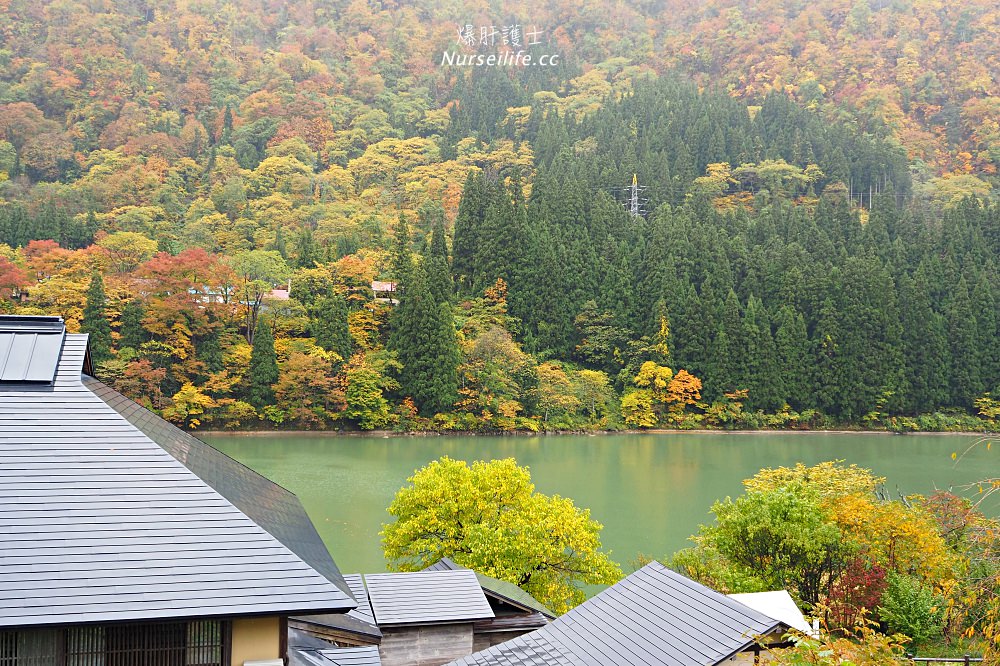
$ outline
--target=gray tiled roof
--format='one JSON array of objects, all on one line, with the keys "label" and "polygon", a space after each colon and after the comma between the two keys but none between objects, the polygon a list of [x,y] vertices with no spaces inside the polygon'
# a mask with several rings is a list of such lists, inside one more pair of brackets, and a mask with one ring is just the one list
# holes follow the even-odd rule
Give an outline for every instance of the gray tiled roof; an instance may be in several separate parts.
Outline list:
[{"label": "gray tiled roof", "polygon": [[107,404],[240,510],[291,550],[314,569],[347,593],[351,591],[301,503],[293,493],[182,430],[93,378],[84,377],[84,385]]},{"label": "gray tiled roof", "polygon": [[782,623],[653,562],[542,628],[452,663],[457,666],[704,666],[717,664],[752,645],[756,637],[786,627]]},{"label": "gray tiled roof", "polygon": [[54,383],[50,385],[0,384],[0,554],[0,627],[123,620],[272,613],[331,612],[355,607],[354,601],[89,390],[80,380],[86,349],[86,335],[66,335]]},{"label": "gray tiled roof", "polygon": [[379,626],[470,621],[495,617],[473,571],[462,569],[451,571],[424,571],[399,573],[369,574],[364,577],[376,620]]},{"label": "gray tiled roof", "polygon": [[335,648],[319,650],[296,650],[294,655],[290,655],[296,662],[305,666],[381,666],[379,651],[377,646],[367,646],[363,647],[343,648]]},{"label": "gray tiled roof", "polygon": [[[477,579],[486,594],[509,604],[530,612],[537,612],[550,619],[554,619],[556,615],[544,605],[518,586],[506,581],[501,580],[476,572]],[[444,557],[433,564],[425,568],[424,571],[433,571],[465,569],[449,558]]]},{"label": "gray tiled roof", "polygon": [[295,620],[378,638],[382,637],[382,632],[377,627],[368,594],[360,574],[347,574],[343,577],[358,605],[355,609],[345,614],[322,614],[299,616],[292,618]]}]

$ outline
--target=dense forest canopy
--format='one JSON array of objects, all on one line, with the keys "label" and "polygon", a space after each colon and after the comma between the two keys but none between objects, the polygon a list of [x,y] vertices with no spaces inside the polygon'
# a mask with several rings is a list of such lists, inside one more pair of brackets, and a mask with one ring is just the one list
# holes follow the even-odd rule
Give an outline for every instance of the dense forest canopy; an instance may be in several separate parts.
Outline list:
[{"label": "dense forest canopy", "polygon": [[[658,2],[575,4],[396,2],[39,2],[0,0],[0,309],[60,314],[92,336],[102,378],[184,426],[244,427],[260,424],[481,428],[763,426],[809,427],[845,423],[897,428],[987,427],[998,414],[1000,209],[992,198],[1000,156],[998,7],[985,0],[961,4],[824,0],[818,3]],[[561,55],[556,66],[458,68],[441,64],[444,51],[498,52],[511,47],[513,26],[534,37],[526,52]],[[633,176],[641,187],[642,216],[631,216],[625,206]],[[464,26],[491,31],[486,43],[460,44]],[[374,280],[394,284],[395,291],[372,290]]]}]

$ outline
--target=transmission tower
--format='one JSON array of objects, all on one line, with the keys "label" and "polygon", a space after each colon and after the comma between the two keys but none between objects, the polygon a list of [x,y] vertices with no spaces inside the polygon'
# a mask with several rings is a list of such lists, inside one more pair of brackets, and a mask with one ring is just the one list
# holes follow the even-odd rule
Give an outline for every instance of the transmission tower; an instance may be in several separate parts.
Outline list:
[{"label": "transmission tower", "polygon": [[625,205],[631,216],[635,219],[646,215],[646,209],[649,199],[643,196],[647,187],[638,185],[637,178],[637,174],[633,174],[632,184],[624,189],[626,197]]}]

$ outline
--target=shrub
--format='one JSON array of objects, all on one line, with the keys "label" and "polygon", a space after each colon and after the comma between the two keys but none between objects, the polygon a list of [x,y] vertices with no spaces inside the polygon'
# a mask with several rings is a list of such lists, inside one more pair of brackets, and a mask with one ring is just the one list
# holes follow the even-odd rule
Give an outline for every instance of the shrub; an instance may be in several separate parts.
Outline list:
[{"label": "shrub", "polygon": [[891,572],[888,578],[888,585],[882,597],[882,604],[878,609],[880,617],[890,631],[903,634],[911,638],[913,642],[918,644],[942,634],[944,622],[944,600],[936,595],[928,588],[907,576]]}]

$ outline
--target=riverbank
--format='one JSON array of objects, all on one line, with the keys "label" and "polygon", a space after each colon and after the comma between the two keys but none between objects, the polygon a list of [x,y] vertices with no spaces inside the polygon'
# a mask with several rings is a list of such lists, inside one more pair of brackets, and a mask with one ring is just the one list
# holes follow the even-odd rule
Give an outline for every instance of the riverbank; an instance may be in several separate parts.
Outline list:
[{"label": "riverbank", "polygon": [[536,432],[523,430],[486,432],[476,431],[405,431],[383,430],[357,431],[322,430],[199,430],[192,434],[215,437],[236,436],[272,437],[305,436],[332,437],[372,437],[379,438],[402,437],[504,437],[577,436],[634,435],[675,435],[688,434],[711,435],[754,435],[771,434],[794,435],[915,435],[934,435],[979,436],[989,438],[1000,436],[996,431],[919,431],[897,432],[882,430],[852,430],[846,429],[824,430],[783,430],[767,429],[749,430],[691,429],[647,429],[643,430],[552,431]]}]

